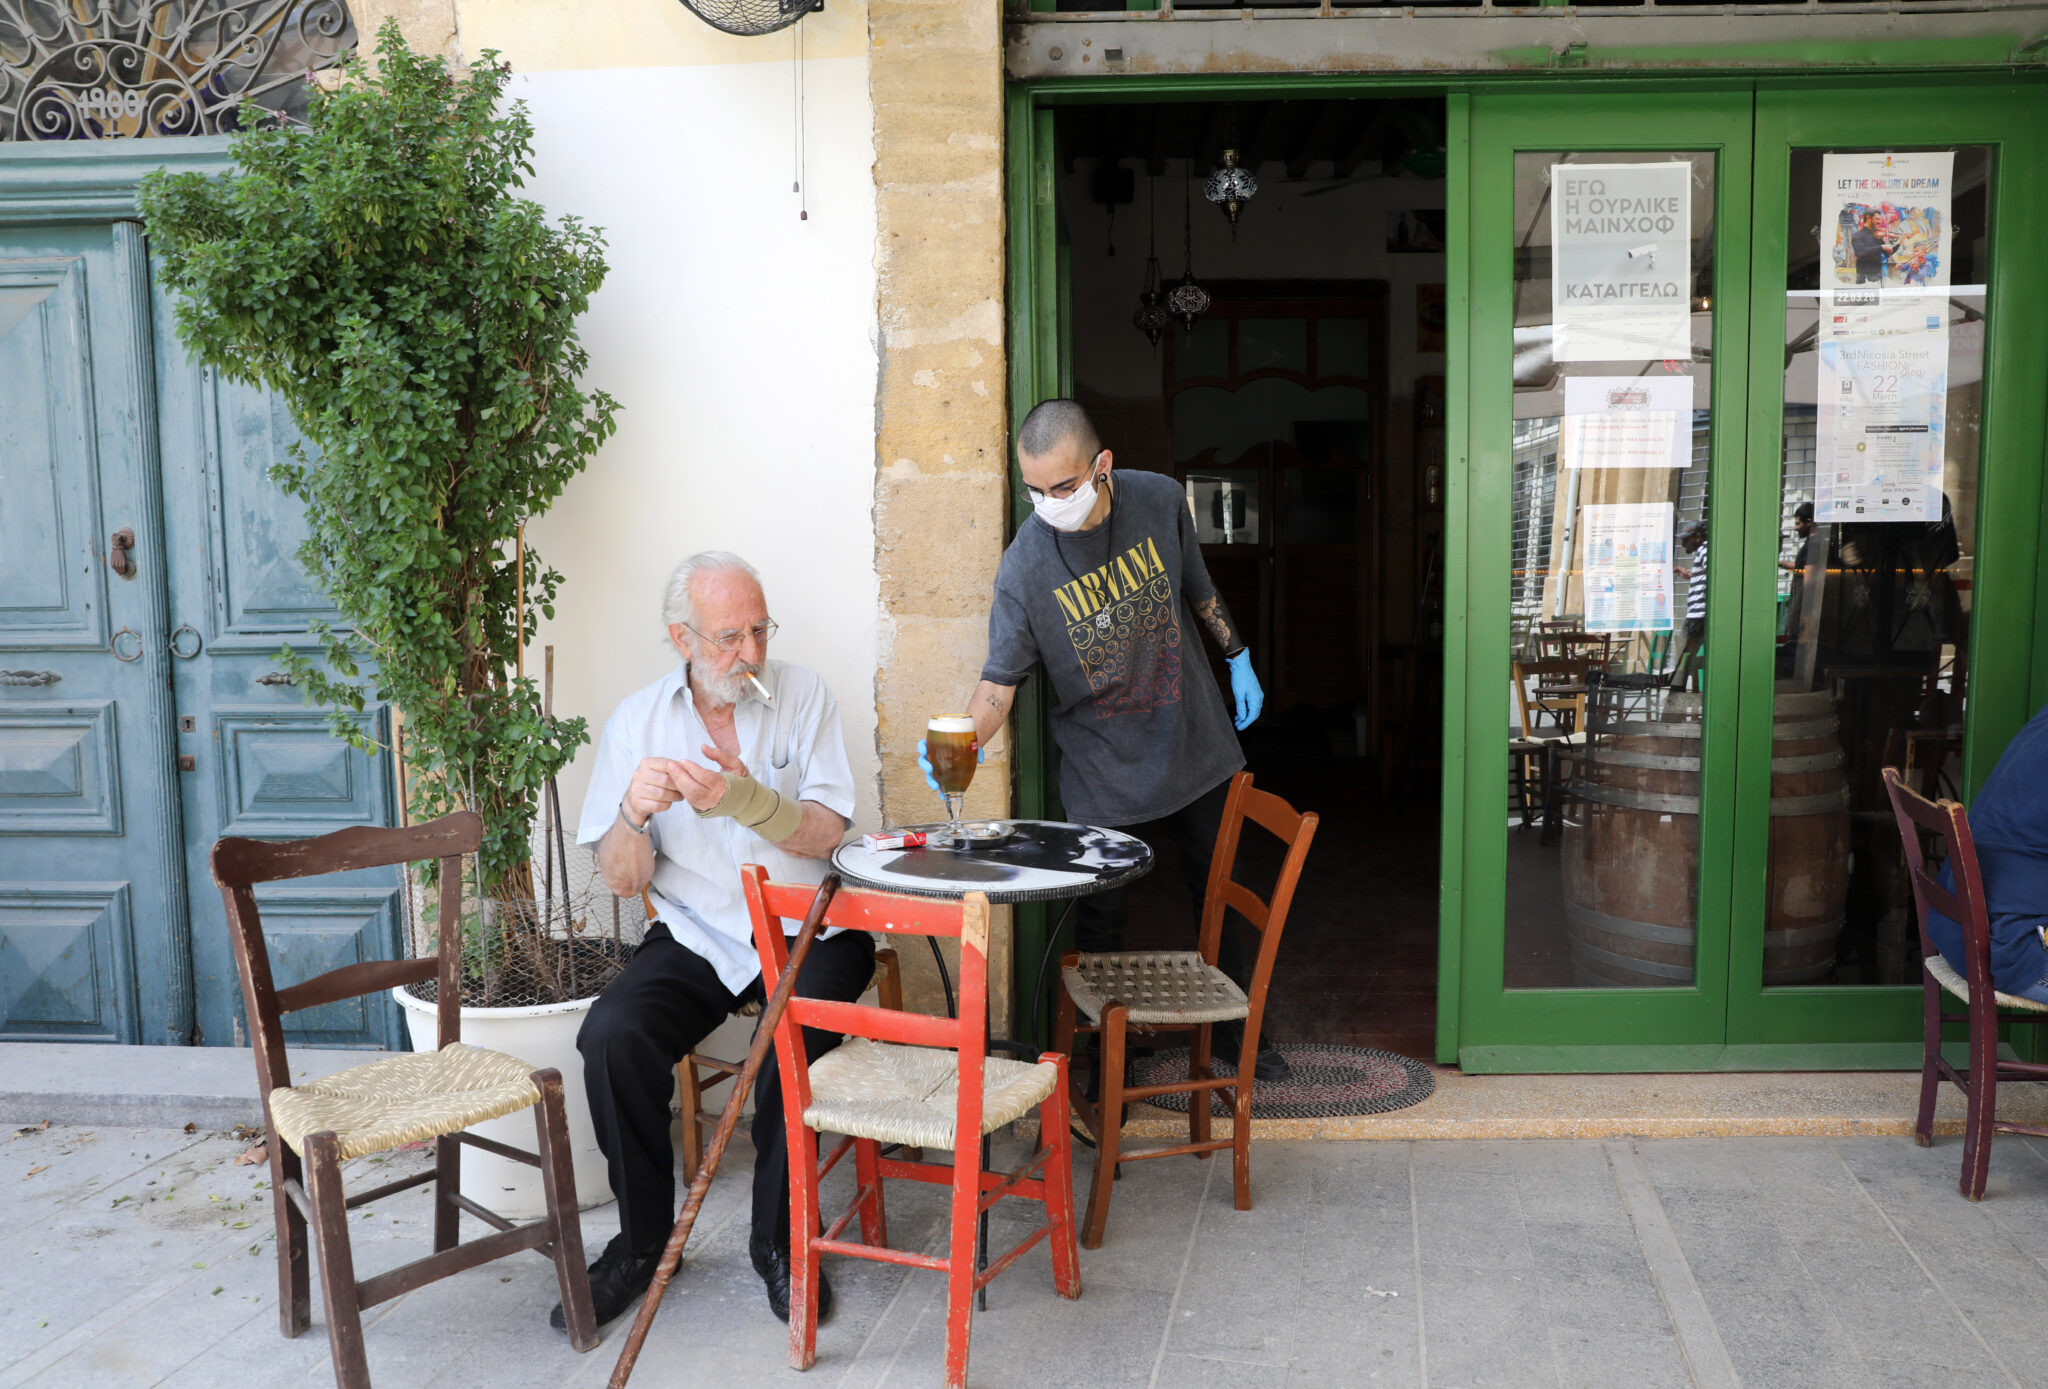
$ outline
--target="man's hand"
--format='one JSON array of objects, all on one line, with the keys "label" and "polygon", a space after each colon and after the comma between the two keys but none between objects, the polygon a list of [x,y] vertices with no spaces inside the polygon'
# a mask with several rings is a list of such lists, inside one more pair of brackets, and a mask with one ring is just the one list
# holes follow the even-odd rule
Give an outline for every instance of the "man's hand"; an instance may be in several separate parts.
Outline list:
[{"label": "man's hand", "polygon": [[675,780],[683,798],[700,814],[710,811],[722,800],[727,790],[726,773],[741,776],[749,775],[747,767],[742,760],[710,744],[703,744],[700,751],[715,765],[715,770],[690,761],[670,762],[669,766],[675,770]]},{"label": "man's hand", "polygon": [[681,768],[686,765],[667,758],[645,758],[636,767],[621,806],[636,829],[644,827],[652,816],[670,807],[683,796]]}]

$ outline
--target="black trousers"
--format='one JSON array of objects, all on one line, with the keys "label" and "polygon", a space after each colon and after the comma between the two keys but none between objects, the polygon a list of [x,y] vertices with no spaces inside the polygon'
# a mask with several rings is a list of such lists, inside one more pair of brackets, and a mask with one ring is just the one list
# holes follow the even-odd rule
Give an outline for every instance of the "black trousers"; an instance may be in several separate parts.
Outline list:
[{"label": "black trousers", "polygon": [[[677,1215],[670,1107],[677,1064],[748,998],[762,999],[760,978],[738,995],[727,989],[708,960],[675,941],[665,926],[655,922],[629,963],[592,1006],[578,1037],[594,1127],[619,1207],[621,1226],[637,1256],[663,1247]],[[781,1079],[773,1047],[755,1083],[753,1229],[756,1236],[772,1235],[785,1250],[789,1240],[789,1173]],[[864,932],[844,932],[814,944],[799,975],[797,992],[805,997],[855,1001],[872,980],[874,940]],[[807,1028],[803,1032],[807,1054],[814,1061],[839,1044],[841,1035]]]},{"label": "black trousers", "polygon": [[[1124,828],[1156,849],[1169,839],[1176,846],[1194,913],[1192,946],[1197,946],[1208,878],[1229,786],[1227,779],[1182,809],[1159,820]],[[1129,884],[1079,899],[1075,907],[1077,949],[1087,954],[1122,950]],[[1218,967],[1248,992],[1255,953],[1253,927],[1234,909],[1226,909],[1221,929]]]}]

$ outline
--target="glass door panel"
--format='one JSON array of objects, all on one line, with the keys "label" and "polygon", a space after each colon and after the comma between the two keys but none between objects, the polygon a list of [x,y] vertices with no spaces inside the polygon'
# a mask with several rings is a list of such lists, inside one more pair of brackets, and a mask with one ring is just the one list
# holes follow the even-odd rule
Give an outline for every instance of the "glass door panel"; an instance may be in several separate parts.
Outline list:
[{"label": "glass door panel", "polygon": [[1508,632],[1510,761],[1504,971],[1507,988],[1682,988],[1695,982],[1703,685],[1710,537],[1715,156],[1712,151],[1520,152],[1515,157],[1515,228],[1512,545]]}]

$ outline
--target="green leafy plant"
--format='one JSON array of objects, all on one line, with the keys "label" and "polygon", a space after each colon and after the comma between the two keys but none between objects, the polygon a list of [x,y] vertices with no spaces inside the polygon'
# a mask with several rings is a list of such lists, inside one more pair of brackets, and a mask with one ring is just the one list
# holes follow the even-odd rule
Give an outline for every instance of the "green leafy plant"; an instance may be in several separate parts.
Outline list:
[{"label": "green leafy plant", "polygon": [[577,385],[588,360],[574,325],[606,273],[601,232],[569,217],[551,226],[536,203],[513,195],[531,171],[532,128],[522,102],[499,109],[509,72],[490,52],[464,74],[407,46],[393,21],[380,29],[377,74],[352,58],[337,91],[313,93],[306,124],[260,129],[236,137],[236,171],[219,179],[158,173],[144,181],[140,199],[164,281],[177,293],[178,335],[195,357],[229,377],[276,391],[310,446],[272,469],[275,482],[304,503],[311,533],[298,555],[346,619],[346,631],[315,625],[316,655],[287,649],[280,656],[307,701],[330,704],[335,734],[373,751],[358,718],[371,692],[404,711],[409,810],[420,819],[472,807],[486,822],[476,886],[483,897],[530,896],[529,840],[537,793],[589,737],[584,720],[545,717],[534,681],[509,673],[562,580],[530,550],[514,553],[524,522],[548,508],[614,429],[615,401]]}]

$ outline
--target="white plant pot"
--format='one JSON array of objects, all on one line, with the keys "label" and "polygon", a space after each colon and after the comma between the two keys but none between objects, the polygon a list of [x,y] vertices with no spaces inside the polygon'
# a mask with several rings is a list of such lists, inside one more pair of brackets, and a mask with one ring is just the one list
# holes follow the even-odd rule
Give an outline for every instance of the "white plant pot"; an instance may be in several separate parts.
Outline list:
[{"label": "white plant pot", "polygon": [[[565,1003],[522,1007],[461,1008],[461,1041],[519,1058],[535,1069],[555,1068],[561,1076],[579,1210],[612,1201],[605,1162],[592,1125],[576,1038],[593,998]],[[515,1222],[534,1219],[546,1213],[540,1170],[464,1145],[461,1154],[460,1189],[465,1196]],[[416,998],[402,985],[391,992],[404,1013],[414,1051],[427,1053],[438,1047],[437,1005]],[[534,1109],[529,1108],[473,1126],[478,1135],[531,1153],[538,1143]]]}]

